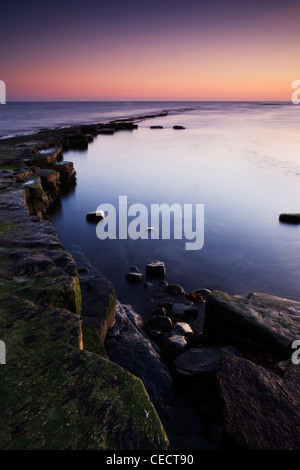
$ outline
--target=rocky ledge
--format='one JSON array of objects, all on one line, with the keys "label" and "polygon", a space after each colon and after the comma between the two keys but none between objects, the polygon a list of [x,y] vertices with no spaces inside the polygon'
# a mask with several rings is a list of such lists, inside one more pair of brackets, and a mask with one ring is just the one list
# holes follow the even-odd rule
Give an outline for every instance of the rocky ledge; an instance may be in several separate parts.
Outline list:
[{"label": "rocky ledge", "polygon": [[[2,140],[0,144],[0,288],[1,307],[0,318],[0,338],[6,346],[6,363],[0,365],[1,394],[0,407],[0,448],[7,450],[55,449],[62,450],[107,450],[167,449],[168,440],[162,424],[141,380],[108,359],[103,344],[108,330],[114,324],[116,299],[113,287],[105,278],[79,265],[60,243],[46,215],[47,208],[60,194],[62,188],[75,181],[75,172],[72,163],[61,161],[63,149],[83,145],[83,141],[90,141],[90,135],[65,130],[43,131],[34,135]],[[120,130],[127,126],[120,122]]]}]

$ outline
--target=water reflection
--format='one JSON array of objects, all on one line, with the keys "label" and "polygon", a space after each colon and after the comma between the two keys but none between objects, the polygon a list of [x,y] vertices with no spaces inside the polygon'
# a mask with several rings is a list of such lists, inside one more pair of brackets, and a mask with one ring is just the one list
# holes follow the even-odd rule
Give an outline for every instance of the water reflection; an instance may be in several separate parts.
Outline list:
[{"label": "water reflection", "polygon": [[[167,268],[166,281],[182,284],[187,291],[199,288],[218,289],[234,294],[247,294],[252,291],[270,293],[300,301],[299,278],[300,254],[299,227],[283,226],[277,222],[280,212],[299,212],[300,190],[299,179],[300,117],[291,106],[266,106],[252,104],[212,105],[206,108],[141,122],[134,132],[118,132],[113,135],[98,136],[85,152],[68,152],[64,159],[73,161],[77,174],[77,188],[62,197],[63,210],[51,210],[51,219],[60,239],[68,250],[74,244],[80,245],[86,255],[98,269],[114,283],[120,300],[135,305],[142,296],[148,295],[143,286],[129,286],[124,277],[130,265],[137,265],[143,271],[147,263],[157,259],[164,261]],[[200,251],[186,252],[184,240],[98,240],[95,226],[86,222],[85,215],[103,203],[118,205],[118,198],[123,195],[128,196],[128,204],[139,203],[148,205],[156,203],[205,204],[205,225],[204,246]],[[187,128],[182,131],[172,130],[176,123]],[[159,132],[150,128],[151,125],[163,125]]]}]

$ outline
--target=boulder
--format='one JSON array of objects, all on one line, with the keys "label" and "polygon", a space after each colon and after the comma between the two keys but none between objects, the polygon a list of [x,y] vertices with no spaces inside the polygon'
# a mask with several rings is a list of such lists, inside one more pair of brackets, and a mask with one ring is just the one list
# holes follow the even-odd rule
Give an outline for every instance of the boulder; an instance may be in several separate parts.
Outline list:
[{"label": "boulder", "polygon": [[224,424],[227,441],[244,450],[300,450],[300,411],[299,407],[300,393],[299,387],[300,379],[300,367],[290,363],[282,377],[277,375],[270,371],[245,359],[224,354],[221,361],[221,370],[218,374],[218,381],[222,404]]},{"label": "boulder", "polygon": [[201,374],[215,372],[220,370],[221,366],[221,357],[224,350],[226,350],[231,353],[235,355],[239,355],[240,354],[238,350],[232,346],[229,346],[224,348],[216,347],[202,347],[192,348],[178,357],[176,359],[174,364],[177,371],[180,375],[187,376],[200,376]]},{"label": "boulder", "polygon": [[208,297],[206,303],[204,325],[204,332],[210,339],[218,344],[226,342],[234,342],[239,348],[241,344],[249,345],[253,348],[274,355],[274,360],[285,359],[291,357],[291,344],[295,339],[300,338],[300,302],[281,298],[267,294],[259,293],[253,293],[246,296],[232,296],[220,291],[213,291]]},{"label": "boulder", "polygon": [[174,124],[173,129],[180,130],[185,129],[185,127],[181,125],[175,125]]}]

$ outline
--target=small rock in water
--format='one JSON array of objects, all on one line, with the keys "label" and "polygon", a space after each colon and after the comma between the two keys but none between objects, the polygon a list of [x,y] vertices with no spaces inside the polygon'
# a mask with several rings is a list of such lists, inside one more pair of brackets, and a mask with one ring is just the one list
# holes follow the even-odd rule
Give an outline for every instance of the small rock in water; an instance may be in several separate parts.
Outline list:
[{"label": "small rock in water", "polygon": [[300,213],[281,213],[279,217],[279,221],[282,222],[294,224],[300,224]]},{"label": "small rock in water", "polygon": [[165,266],[163,262],[159,261],[153,261],[153,262],[146,265],[146,272],[147,276],[154,278],[161,278],[165,276],[166,272]]},{"label": "small rock in water", "polygon": [[103,211],[95,211],[88,213],[86,216],[86,220],[92,222],[98,222],[104,219],[105,217],[105,215]]},{"label": "small rock in water", "polygon": [[156,308],[156,309],[152,311],[152,315],[157,315],[166,316],[166,312],[165,308],[161,307],[160,308]]},{"label": "small rock in water", "polygon": [[174,303],[171,311],[173,315],[178,316],[182,316],[187,309],[188,308],[190,308],[190,306],[187,306],[183,303]]},{"label": "small rock in water", "polygon": [[193,335],[193,331],[189,324],[184,322],[179,322],[175,324],[171,331],[171,335],[184,336],[184,337]]},{"label": "small rock in water", "polygon": [[165,344],[165,349],[167,352],[174,353],[179,353],[184,351],[187,345],[187,341],[185,340],[184,336],[174,335],[170,337],[169,337]]},{"label": "small rock in water", "polygon": [[133,267],[132,265],[129,269],[129,272],[135,272],[139,273],[140,272],[139,268],[133,265]]},{"label": "small rock in water", "polygon": [[143,274],[138,272],[128,272],[126,275],[126,279],[130,282],[137,283],[141,282],[143,279]]},{"label": "small rock in water", "polygon": [[161,280],[163,281],[159,281],[155,284],[160,288],[164,288],[168,286],[168,285],[167,281]]},{"label": "small rock in water", "polygon": [[145,289],[149,289],[153,287],[153,284],[149,282],[145,282],[143,285],[143,286]]},{"label": "small rock in water", "polygon": [[166,291],[167,291],[175,295],[177,295],[184,294],[184,290],[183,287],[178,284],[170,284],[166,287]]},{"label": "small rock in water", "polygon": [[177,125],[173,126],[173,129],[180,130],[181,129],[185,129],[185,127],[180,125]]},{"label": "small rock in water", "polygon": [[163,126],[159,125],[154,125],[149,127],[151,128],[149,129],[163,129]]},{"label": "small rock in water", "polygon": [[157,303],[157,307],[162,307],[167,310],[171,310],[174,302],[173,303],[173,299],[167,300],[169,299],[165,299],[161,300],[161,301]]}]

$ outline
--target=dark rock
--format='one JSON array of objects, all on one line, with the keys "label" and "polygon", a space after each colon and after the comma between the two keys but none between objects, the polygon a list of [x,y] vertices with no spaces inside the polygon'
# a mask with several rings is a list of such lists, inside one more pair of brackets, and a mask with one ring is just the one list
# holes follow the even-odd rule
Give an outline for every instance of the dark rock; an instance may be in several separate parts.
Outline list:
[{"label": "dark rock", "polygon": [[171,335],[167,340],[164,346],[164,352],[167,354],[181,353],[185,350],[187,346],[187,342],[184,336],[178,335]]},{"label": "dark rock", "polygon": [[165,266],[163,262],[159,261],[153,261],[153,262],[146,265],[146,274],[151,278],[161,278],[165,276],[166,272]]},{"label": "dark rock", "polygon": [[153,319],[151,319],[149,323],[150,327],[156,329],[169,332],[172,328],[172,322],[170,318],[165,316],[160,315],[156,315]]},{"label": "dark rock", "polygon": [[82,314],[83,324],[95,326],[99,334],[101,343],[104,343],[108,330],[113,326],[115,318],[116,295],[113,286],[106,278],[98,276],[98,277],[91,278],[81,282],[82,310]]},{"label": "dark rock", "polygon": [[154,125],[149,127],[151,128],[149,129],[163,129],[163,126],[159,125]]},{"label": "dark rock", "polygon": [[291,357],[291,344],[295,338],[300,338],[300,302],[289,300],[266,294],[258,293],[245,296],[231,296],[225,293],[218,291],[213,291],[207,298],[205,311],[204,332],[210,339],[218,344],[226,342],[232,342],[240,348],[243,345],[249,345],[260,353],[267,355],[273,354],[273,360],[276,362]]},{"label": "dark rock", "polygon": [[299,384],[300,380],[300,367],[290,364],[283,376],[281,377],[247,360],[224,354],[221,363],[221,371],[218,375],[218,379],[222,403],[224,422],[224,429],[228,440],[240,448],[246,450],[300,450],[300,410],[298,405],[300,398]]},{"label": "dark rock", "polygon": [[40,177],[43,189],[46,191],[50,203],[51,203],[59,197],[60,197],[61,193],[60,186],[60,173],[53,170],[47,169],[40,169],[38,172],[38,176]]},{"label": "dark rock", "polygon": [[179,295],[184,294],[184,290],[183,287],[178,284],[170,284],[166,287],[166,291],[174,295]]},{"label": "dark rock", "polygon": [[162,307],[166,309],[167,310],[171,310],[174,303],[174,299],[170,297],[167,297],[162,299],[157,303],[157,307]]},{"label": "dark rock", "polygon": [[176,335],[181,336],[188,337],[193,335],[193,331],[189,324],[184,322],[177,322],[173,327],[171,331],[171,335]]},{"label": "dark rock", "polygon": [[133,267],[132,265],[129,269],[130,272],[134,272],[139,273],[140,272],[139,268],[133,265]]},{"label": "dark rock", "polygon": [[156,286],[163,289],[168,286],[168,285],[167,281],[158,281],[156,284]]},{"label": "dark rock", "polygon": [[224,350],[234,354],[240,355],[239,351],[232,346],[231,346],[221,348],[219,347],[204,347],[192,348],[183,354],[176,358],[174,365],[177,371],[180,375],[187,376],[198,376],[205,373],[210,373],[215,372],[220,370],[221,366],[221,356]]},{"label": "dark rock", "polygon": [[105,217],[103,211],[95,211],[88,213],[86,216],[86,220],[90,222],[98,222],[104,219]]},{"label": "dark rock", "polygon": [[55,164],[56,165],[51,165],[52,169],[59,172],[60,174],[60,180],[62,185],[71,185],[75,183],[76,181],[76,172],[74,168],[73,162],[66,161],[62,161]]},{"label": "dark rock", "polygon": [[144,284],[143,282],[143,286],[145,289],[149,289],[153,287],[153,284],[149,282],[145,282]]},{"label": "dark rock", "polygon": [[183,313],[182,318],[186,320],[195,320],[198,316],[199,313],[197,307],[193,306],[187,306]]},{"label": "dark rock", "polygon": [[150,333],[153,338],[156,338],[160,337],[161,333],[161,331],[153,329],[151,329]]},{"label": "dark rock", "polygon": [[172,127],[174,128],[172,129],[181,130],[186,128],[180,125],[176,125]]},{"label": "dark rock", "polygon": [[201,288],[203,289],[198,289],[186,294],[187,298],[190,298],[191,300],[198,301],[205,301],[207,297],[211,292],[209,289]]},{"label": "dark rock", "polygon": [[87,136],[84,134],[78,133],[74,133],[76,134],[66,134],[63,138],[63,149],[84,149],[84,150],[88,148],[88,144],[89,140]]},{"label": "dark rock", "polygon": [[300,213],[281,213],[279,217],[279,221],[282,222],[293,224],[300,224]]},{"label": "dark rock", "polygon": [[116,131],[121,130],[133,130],[138,128],[138,125],[132,122],[133,121],[122,120],[118,120],[120,121],[115,121],[113,122],[113,126]]},{"label": "dark rock", "polygon": [[[111,361],[121,366],[142,380],[152,402],[155,406],[170,441],[171,449],[208,449],[214,448],[203,435],[202,425],[191,406],[177,394],[167,367],[160,359],[159,350],[138,326],[135,313],[127,306],[117,303],[115,325],[109,332],[105,343],[105,347]],[[167,334],[162,332],[160,339]]]},{"label": "dark rock", "polygon": [[154,315],[166,316],[166,312],[165,308],[161,307],[157,308],[151,312],[153,316]]},{"label": "dark rock", "polygon": [[110,127],[106,127],[108,128],[99,128],[98,130],[98,134],[114,134],[114,128]]},{"label": "dark rock", "polygon": [[179,318],[183,316],[184,312],[188,309],[190,309],[190,307],[183,303],[174,303],[171,311],[173,315]]},{"label": "dark rock", "polygon": [[126,275],[126,280],[133,283],[140,283],[143,279],[143,274],[138,272],[128,272]]}]

